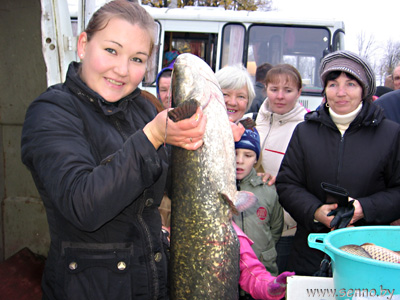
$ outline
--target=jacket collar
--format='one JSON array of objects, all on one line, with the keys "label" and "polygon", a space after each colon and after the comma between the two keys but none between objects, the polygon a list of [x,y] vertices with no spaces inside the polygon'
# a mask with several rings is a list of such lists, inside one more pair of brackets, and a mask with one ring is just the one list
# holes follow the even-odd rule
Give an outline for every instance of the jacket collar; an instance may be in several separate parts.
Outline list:
[{"label": "jacket collar", "polygon": [[253,167],[249,174],[240,181],[241,185],[243,183],[248,183],[253,186],[263,185],[265,183],[262,181],[262,177],[257,175],[256,171]]},{"label": "jacket collar", "polygon": [[[362,126],[366,127],[371,126],[378,126],[382,121],[385,118],[382,109],[376,105],[364,101],[363,107],[360,112],[353,121],[348,128],[355,126]],[[323,104],[320,109],[307,113],[305,117],[306,121],[318,122],[330,127],[336,128],[336,126],[331,118],[329,114],[329,109]]]},{"label": "jacket collar", "polygon": [[258,118],[262,118],[259,121],[268,120],[273,116],[275,121],[277,121],[281,123],[292,122],[299,122],[304,121],[304,116],[307,112],[307,111],[301,104],[297,102],[294,108],[290,111],[282,115],[271,112],[268,97],[261,106],[258,114]]}]

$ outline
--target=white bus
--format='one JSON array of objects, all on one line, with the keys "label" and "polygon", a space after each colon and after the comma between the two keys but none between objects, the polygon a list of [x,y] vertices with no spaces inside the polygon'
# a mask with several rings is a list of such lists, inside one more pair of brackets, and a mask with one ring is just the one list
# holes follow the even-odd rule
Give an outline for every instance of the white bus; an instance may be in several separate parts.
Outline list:
[{"label": "white bus", "polygon": [[[296,67],[299,71],[303,80],[303,91],[300,101],[307,109],[315,109],[321,102],[321,85],[318,74],[319,63],[322,57],[332,51],[344,49],[344,23],[338,20],[312,17],[308,17],[301,13],[294,15],[278,11],[261,12],[257,11],[227,11],[222,8],[210,7],[158,8],[147,6],[143,6],[153,17],[157,24],[157,46],[148,71],[142,83],[142,88],[150,91],[155,94],[155,81],[157,73],[164,67],[163,62],[166,52],[176,50],[182,53],[190,52],[200,57],[208,63],[215,72],[224,66],[241,63],[246,66],[250,74],[254,79],[256,67],[265,62],[273,64],[288,63]],[[83,0],[79,9],[78,20],[78,31],[83,30],[94,10],[108,0]],[[79,21],[79,14],[84,21]]]},{"label": "white bus", "polygon": [[162,69],[165,52],[177,49],[180,53],[191,52],[203,58],[215,71],[226,65],[243,63],[254,78],[257,66],[265,62],[273,64],[288,63],[296,67],[300,72],[303,79],[303,94],[300,100],[306,108],[313,109],[321,103],[321,86],[318,74],[319,63],[322,57],[331,51],[344,48],[344,26],[343,22],[331,20],[306,19],[300,15],[295,18],[278,11],[262,12],[236,11],[227,11],[221,8],[197,7],[186,7],[182,9],[155,8],[144,6],[157,22],[159,33],[159,48],[155,60],[154,67],[147,75],[143,83],[143,87],[153,87],[156,74]]}]

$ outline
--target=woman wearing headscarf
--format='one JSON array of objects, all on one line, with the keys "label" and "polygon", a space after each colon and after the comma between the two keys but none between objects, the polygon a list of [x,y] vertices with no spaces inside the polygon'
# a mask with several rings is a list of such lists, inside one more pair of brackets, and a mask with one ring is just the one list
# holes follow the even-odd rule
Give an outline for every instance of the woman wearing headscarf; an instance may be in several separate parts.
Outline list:
[{"label": "woman wearing headscarf", "polygon": [[[305,120],[296,127],[281,165],[276,182],[280,203],[297,222],[297,229],[288,268],[295,271],[297,275],[312,275],[318,270],[324,253],[310,248],[307,243],[307,238],[310,233],[326,233],[337,227],[367,225],[387,225],[400,217],[400,126],[384,117],[382,109],[371,103],[375,90],[375,77],[372,69],[366,61],[355,54],[347,51],[338,51],[328,55],[321,61],[320,74],[326,103],[321,109],[306,114]],[[340,191],[345,202],[339,205],[328,201],[329,193],[324,186]]]}]

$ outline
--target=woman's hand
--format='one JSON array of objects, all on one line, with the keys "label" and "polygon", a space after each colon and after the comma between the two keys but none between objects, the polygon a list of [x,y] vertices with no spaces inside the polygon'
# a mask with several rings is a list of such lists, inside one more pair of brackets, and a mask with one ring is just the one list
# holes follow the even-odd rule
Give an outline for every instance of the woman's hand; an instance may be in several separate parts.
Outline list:
[{"label": "woman's hand", "polygon": [[391,221],[390,225],[395,226],[399,226],[400,224],[400,219],[397,220],[392,222]]},{"label": "woman's hand", "polygon": [[240,140],[242,136],[245,131],[245,129],[243,125],[240,122],[237,124],[231,121],[233,120],[229,119],[233,135],[235,143],[236,142],[240,141]]},{"label": "woman's hand", "polygon": [[203,137],[205,130],[207,118],[203,114],[201,107],[199,107],[196,112],[191,118],[182,120],[178,122],[174,122],[169,118],[167,122],[168,114],[168,109],[161,112],[150,122],[145,126],[143,130],[147,137],[157,150],[164,143],[183,148],[187,150],[197,150],[203,143]]},{"label": "woman's hand", "polygon": [[258,176],[262,177],[262,181],[265,183],[266,183],[270,186],[274,184],[275,184],[276,180],[276,176],[272,176],[271,174],[267,173],[257,173]]},{"label": "woman's hand", "polygon": [[363,218],[364,218],[363,210],[361,205],[359,201],[350,197],[349,196],[349,200],[354,200],[353,204],[354,208],[354,213],[353,217],[350,222],[350,226],[354,223]]},{"label": "woman's hand", "polygon": [[335,216],[328,216],[326,215],[339,206],[336,204],[324,204],[317,209],[314,214],[314,219],[319,222],[325,225],[326,227],[331,228],[330,224],[334,217]]}]

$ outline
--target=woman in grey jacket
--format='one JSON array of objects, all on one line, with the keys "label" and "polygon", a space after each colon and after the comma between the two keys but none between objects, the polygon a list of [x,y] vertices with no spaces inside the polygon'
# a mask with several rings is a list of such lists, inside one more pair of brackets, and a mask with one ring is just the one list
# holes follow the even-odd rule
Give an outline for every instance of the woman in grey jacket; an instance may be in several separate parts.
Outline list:
[{"label": "woman in grey jacket", "polygon": [[346,51],[339,51],[327,55],[321,62],[320,73],[326,104],[318,110],[307,114],[304,122],[299,124],[294,131],[277,177],[277,187],[280,203],[298,223],[291,257],[289,261],[289,269],[294,271],[299,275],[313,275],[319,268],[323,253],[308,247],[307,240],[309,233],[320,232],[328,232],[337,226],[341,213],[335,214],[339,205],[327,202],[327,195],[320,183],[328,183],[347,191],[349,197],[345,197],[345,202],[340,210],[354,211],[347,221],[353,226],[364,225],[389,224],[400,216],[400,125],[384,118],[382,110],[371,103],[375,88],[375,77],[372,69],[367,62],[353,53]]},{"label": "woman in grey jacket", "polygon": [[65,83],[52,86],[32,103],[27,112],[22,134],[22,161],[30,170],[45,206],[50,230],[51,242],[42,281],[43,299],[167,299],[167,264],[161,229],[161,220],[158,208],[164,192],[168,166],[166,143],[190,149],[201,147],[205,121],[200,110],[190,119],[177,123],[169,122],[166,135],[166,110],[156,115],[155,107],[141,95],[141,91],[137,88],[145,73],[147,61],[151,54],[154,42],[153,31],[154,21],[139,4],[123,0],[115,0],[104,5],[94,14],[85,31],[79,35],[78,54],[82,62],[70,64]]}]

